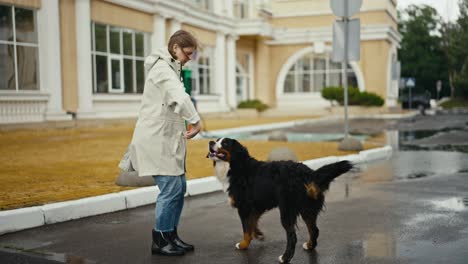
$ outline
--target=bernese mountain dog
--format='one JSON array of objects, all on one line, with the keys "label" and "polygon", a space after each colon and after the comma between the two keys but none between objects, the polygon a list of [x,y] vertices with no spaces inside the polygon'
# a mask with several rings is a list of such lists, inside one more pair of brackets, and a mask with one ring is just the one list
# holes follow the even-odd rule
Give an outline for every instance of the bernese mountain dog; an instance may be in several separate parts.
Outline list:
[{"label": "bernese mountain dog", "polygon": [[348,161],[342,161],[324,166],[316,170],[312,170],[304,164],[292,161],[259,161],[249,155],[247,148],[240,144],[237,140],[228,138],[222,138],[209,142],[209,152],[207,157],[214,161],[217,176],[223,185],[223,189],[228,193],[232,206],[237,208],[242,225],[244,237],[242,241],[236,244],[236,249],[246,250],[254,238],[263,240],[263,234],[258,227],[258,222],[263,213],[271,209],[279,207],[282,225],[286,232],[287,240],[286,250],[279,258],[280,263],[289,263],[294,254],[297,241],[295,229],[297,218],[300,214],[309,230],[309,240],[302,245],[305,250],[312,250],[316,249],[319,232],[317,225],[317,218],[324,205],[324,193],[335,178],[351,170],[354,166]]}]

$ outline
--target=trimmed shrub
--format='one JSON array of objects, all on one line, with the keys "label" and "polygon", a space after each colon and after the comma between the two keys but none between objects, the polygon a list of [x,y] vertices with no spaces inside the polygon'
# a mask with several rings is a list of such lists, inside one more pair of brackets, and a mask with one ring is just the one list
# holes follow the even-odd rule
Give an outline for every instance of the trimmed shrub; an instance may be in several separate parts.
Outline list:
[{"label": "trimmed shrub", "polygon": [[251,109],[253,108],[260,112],[264,111],[270,107],[257,99],[254,100],[249,100],[243,101],[238,104],[238,108],[241,109]]},{"label": "trimmed shrub", "polygon": [[[354,87],[348,87],[348,104],[351,105],[375,106],[383,106],[384,102],[383,98],[374,93],[368,92],[360,92],[358,88]],[[344,89],[341,87],[327,87],[322,90],[322,97],[328,100],[333,101],[333,100],[337,101],[340,105],[344,105]]]}]

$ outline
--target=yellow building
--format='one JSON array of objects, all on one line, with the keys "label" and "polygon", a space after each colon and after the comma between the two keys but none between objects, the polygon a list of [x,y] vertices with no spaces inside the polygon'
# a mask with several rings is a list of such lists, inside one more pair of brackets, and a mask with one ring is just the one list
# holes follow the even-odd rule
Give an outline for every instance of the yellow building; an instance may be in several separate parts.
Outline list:
[{"label": "yellow building", "polygon": [[[319,94],[323,87],[340,85],[343,78],[340,65],[331,61],[333,16],[328,0],[97,0],[0,0],[0,123],[11,123],[71,119],[72,115],[78,119],[93,118],[136,118],[145,77],[143,59],[154,50],[165,47],[169,36],[178,29],[185,29],[193,33],[202,44],[197,61],[190,63],[186,69],[191,72],[192,91],[201,113],[231,111],[243,100],[259,99],[280,111],[321,108],[329,104]],[[350,83],[363,91],[374,92],[385,98],[387,106],[395,106],[398,94],[397,81],[392,79],[392,65],[396,60],[400,37],[397,31],[396,0],[363,0],[363,5],[358,16],[361,20],[361,61],[349,63],[348,72]]]}]

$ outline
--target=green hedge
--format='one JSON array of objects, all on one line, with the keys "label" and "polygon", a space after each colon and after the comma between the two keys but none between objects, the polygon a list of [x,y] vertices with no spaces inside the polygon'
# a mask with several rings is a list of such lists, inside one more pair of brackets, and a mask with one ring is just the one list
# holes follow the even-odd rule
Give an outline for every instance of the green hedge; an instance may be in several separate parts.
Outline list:
[{"label": "green hedge", "polygon": [[[383,98],[374,93],[368,92],[360,92],[358,88],[354,87],[348,87],[348,104],[351,105],[374,106],[383,106],[384,102]],[[341,87],[325,87],[322,91],[322,97],[326,99],[331,101],[333,100],[337,101],[340,105],[344,105],[344,89]]]},{"label": "green hedge", "polygon": [[249,100],[243,101],[238,104],[238,108],[240,109],[244,108],[253,109],[251,108],[258,110],[256,111],[260,112],[264,111],[270,107],[257,99],[253,100]]}]

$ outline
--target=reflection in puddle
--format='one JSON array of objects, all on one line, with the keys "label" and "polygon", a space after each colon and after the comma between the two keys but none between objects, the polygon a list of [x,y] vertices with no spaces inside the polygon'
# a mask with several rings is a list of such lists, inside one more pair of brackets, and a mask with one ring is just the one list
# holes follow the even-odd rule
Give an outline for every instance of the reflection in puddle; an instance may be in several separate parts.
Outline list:
[{"label": "reflection in puddle", "polygon": [[382,182],[408,180],[415,180],[428,177],[455,174],[461,171],[468,171],[468,155],[464,153],[454,152],[432,151],[400,151],[388,161],[378,161],[373,163],[360,165],[363,171],[359,177],[361,181],[368,182]]},{"label": "reflection in puddle", "polygon": [[363,247],[364,253],[366,257],[393,257],[398,254],[397,249],[397,244],[393,235],[389,233],[371,233],[363,243]]},{"label": "reflection in puddle", "polygon": [[48,253],[49,257],[48,255],[47,259],[52,260],[59,261],[68,264],[92,264],[97,263],[97,262],[84,259],[84,258],[73,255],[60,253]]},{"label": "reflection in puddle", "polygon": [[449,211],[460,212],[466,210],[468,206],[468,198],[452,198],[443,200],[430,201],[430,202],[436,209],[441,210],[445,210]]},{"label": "reflection in puddle", "polygon": [[[1,245],[0,247],[5,254],[17,256],[18,259],[22,259],[26,263],[34,263],[38,262],[38,259],[50,260],[51,261],[70,264],[93,264],[98,262],[92,261],[75,255],[62,253],[57,253],[49,252],[36,248],[32,248],[28,249],[16,246],[6,245]],[[43,261],[39,262],[42,263]]]}]

